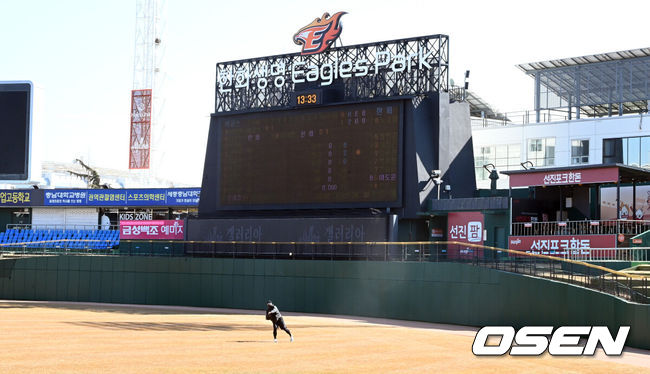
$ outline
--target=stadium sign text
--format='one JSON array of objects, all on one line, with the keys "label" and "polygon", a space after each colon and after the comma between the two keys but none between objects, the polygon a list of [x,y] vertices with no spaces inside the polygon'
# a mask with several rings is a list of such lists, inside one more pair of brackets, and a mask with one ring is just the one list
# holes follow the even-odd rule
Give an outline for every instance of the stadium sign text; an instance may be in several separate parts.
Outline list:
[{"label": "stadium sign text", "polygon": [[[621,356],[629,331],[631,326],[621,326],[618,331],[615,340],[611,335],[607,326],[564,326],[557,328],[553,333],[553,326],[525,326],[515,333],[515,329],[510,326],[487,326],[482,328],[477,332],[471,351],[477,356],[500,356],[510,351],[510,356],[538,356],[548,350],[549,354],[555,356],[577,356],[584,355],[589,356],[593,355],[599,342],[607,356]],[[501,338],[499,345],[488,344],[487,340],[491,336]],[[585,345],[580,345],[581,336],[587,336]],[[549,341],[547,336],[551,336]]]},{"label": "stadium sign text", "polygon": [[340,60],[335,56],[332,63],[315,64],[304,61],[299,61],[287,66],[283,61],[260,63],[254,71],[250,71],[250,65],[246,64],[237,68],[231,65],[218,69],[217,75],[218,81],[218,88],[221,93],[228,93],[234,90],[247,89],[253,85],[262,90],[271,85],[281,89],[290,80],[292,84],[310,82],[320,82],[320,86],[330,86],[337,78],[355,78],[378,74],[387,70],[394,73],[410,72],[414,70],[429,70],[437,65],[432,51],[419,51],[409,54],[393,54],[389,51],[375,51],[373,61],[366,58],[355,60]]}]

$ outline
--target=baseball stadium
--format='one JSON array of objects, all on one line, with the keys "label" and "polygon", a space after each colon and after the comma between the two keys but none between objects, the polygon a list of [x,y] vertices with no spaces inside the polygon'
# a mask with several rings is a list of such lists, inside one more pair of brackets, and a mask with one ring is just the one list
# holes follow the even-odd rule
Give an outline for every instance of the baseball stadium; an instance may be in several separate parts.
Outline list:
[{"label": "baseball stadium", "polygon": [[[79,159],[73,167],[37,162],[32,137],[37,128],[34,106],[39,92],[30,81],[0,81],[0,181],[0,315],[3,337],[0,352],[0,371],[8,373],[132,372],[137,373],[296,373],[549,372],[650,373],[650,129],[647,116],[650,99],[650,47],[521,64],[522,79],[534,80],[535,110],[523,113],[500,113],[469,88],[469,69],[461,86],[450,81],[450,35],[437,34],[343,46],[339,41],[345,11],[319,16],[293,35],[298,52],[215,63],[214,98],[200,187],[142,182],[152,156],[152,87],[142,86],[131,91],[130,172],[95,169]],[[539,352],[518,356],[513,349],[532,346],[517,335],[512,350],[505,333],[492,334],[483,348],[505,351],[483,357],[474,350],[479,331],[486,326],[512,328],[549,327]],[[595,354],[587,353],[597,326],[604,326],[612,337],[594,342]],[[556,338],[558,330],[580,326],[584,333]],[[62,183],[68,176],[88,182],[82,186]],[[577,353],[558,353],[562,347],[577,347]],[[97,184],[99,173],[114,183]],[[618,343],[623,354],[609,349]]]}]

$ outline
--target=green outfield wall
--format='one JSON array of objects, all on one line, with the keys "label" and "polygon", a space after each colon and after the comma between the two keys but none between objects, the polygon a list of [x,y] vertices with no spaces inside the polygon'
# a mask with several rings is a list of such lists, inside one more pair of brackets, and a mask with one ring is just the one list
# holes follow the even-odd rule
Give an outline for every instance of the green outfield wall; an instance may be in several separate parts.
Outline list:
[{"label": "green outfield wall", "polygon": [[632,326],[627,344],[636,347],[650,349],[650,306],[631,303],[586,289],[561,283],[462,264],[446,263],[280,260],[81,256],[56,256],[0,260],[0,299],[44,300],[173,305],[254,309],[264,310],[266,300],[270,298],[284,311],[351,315],[479,326],[488,325],[607,325],[614,329],[624,324]]}]

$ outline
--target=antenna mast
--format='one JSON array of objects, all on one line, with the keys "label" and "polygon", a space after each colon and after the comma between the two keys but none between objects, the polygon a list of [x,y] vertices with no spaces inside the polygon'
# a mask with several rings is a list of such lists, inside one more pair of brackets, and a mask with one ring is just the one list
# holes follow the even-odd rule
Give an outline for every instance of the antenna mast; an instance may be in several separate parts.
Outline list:
[{"label": "antenna mast", "polygon": [[131,96],[131,116],[129,162],[129,169],[150,169],[151,148],[151,132],[152,126],[155,122],[152,113],[154,87],[156,79],[155,74],[158,70],[156,66],[157,51],[161,41],[158,28],[159,17],[158,0],[136,0],[136,21],[134,54],[133,85]]}]

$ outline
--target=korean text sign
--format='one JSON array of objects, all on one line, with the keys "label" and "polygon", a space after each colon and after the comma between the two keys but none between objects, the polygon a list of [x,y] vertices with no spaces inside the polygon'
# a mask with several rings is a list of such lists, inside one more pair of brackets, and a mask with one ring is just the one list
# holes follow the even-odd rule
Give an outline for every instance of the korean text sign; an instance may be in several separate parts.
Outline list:
[{"label": "korean text sign", "polygon": [[180,220],[152,220],[150,221],[120,221],[120,238],[127,240],[131,239],[142,240],[184,240],[184,221]]},{"label": "korean text sign", "polygon": [[483,236],[484,218],[482,212],[450,212],[448,215],[448,228],[447,237],[448,241],[467,242],[465,243],[482,244],[483,242]]},{"label": "korean text sign", "polygon": [[194,206],[198,205],[200,194],[200,188],[181,188],[177,189],[112,189],[86,190],[82,189],[78,190],[56,190],[46,191],[44,195],[44,205],[49,206]]}]

